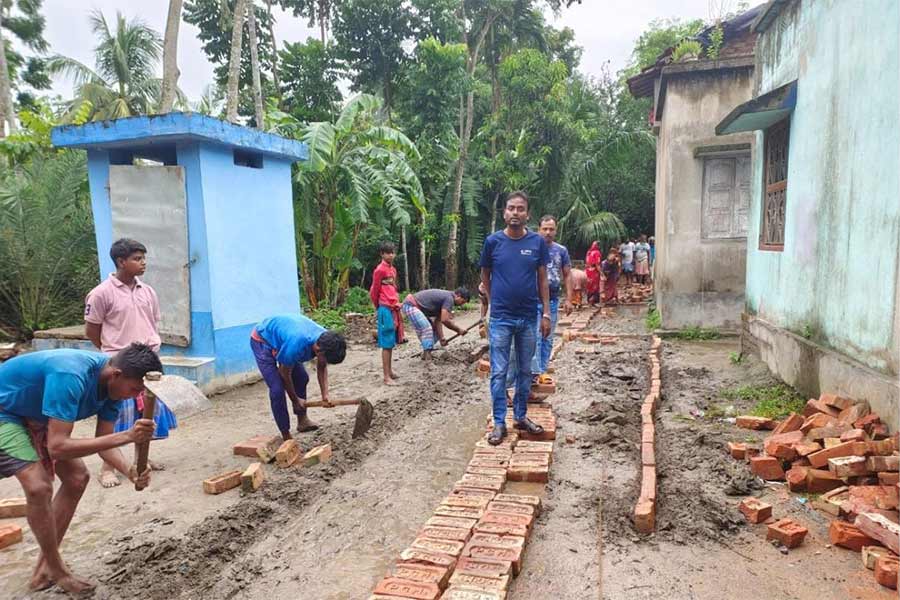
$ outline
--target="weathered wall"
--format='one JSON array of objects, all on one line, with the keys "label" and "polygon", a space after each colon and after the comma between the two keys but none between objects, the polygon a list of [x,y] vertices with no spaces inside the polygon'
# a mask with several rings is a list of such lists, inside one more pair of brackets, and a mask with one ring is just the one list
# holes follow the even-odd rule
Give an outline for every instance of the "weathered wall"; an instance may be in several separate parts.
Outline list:
[{"label": "weathered wall", "polygon": [[703,74],[691,74],[669,79],[657,146],[656,207],[656,258],[655,275],[656,299],[664,328],[680,328],[698,326],[738,330],[744,301],[746,239],[703,240],[701,233],[701,206],[703,183],[703,159],[694,157],[694,148],[727,144],[752,143],[756,140],[751,133],[717,137],[713,128],[733,107],[750,99],[752,79],[750,68]]}]

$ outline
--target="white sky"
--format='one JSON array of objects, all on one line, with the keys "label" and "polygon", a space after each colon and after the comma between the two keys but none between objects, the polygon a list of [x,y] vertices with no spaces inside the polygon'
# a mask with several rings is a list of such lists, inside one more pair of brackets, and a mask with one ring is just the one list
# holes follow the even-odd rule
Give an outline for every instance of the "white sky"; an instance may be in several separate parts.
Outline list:
[{"label": "white sky", "polygon": [[[662,17],[709,18],[710,2],[717,4],[724,0],[582,0],[582,4],[564,10],[558,19],[550,18],[556,27],[568,26],[575,31],[577,43],[584,48],[580,70],[587,74],[599,74],[603,64],[608,61],[613,74],[627,63],[634,41],[652,19]],[[45,36],[53,52],[73,57],[93,67],[92,51],[94,42],[87,18],[89,11],[94,8],[100,9],[111,22],[119,10],[129,18],[137,16],[162,34],[169,0],[44,0],[44,14],[47,20]],[[179,67],[181,71],[179,85],[191,100],[197,100],[204,86],[213,81],[212,66],[207,60],[197,36],[199,30],[182,21],[179,38]],[[317,32],[307,27],[306,21],[274,8],[277,21],[275,32],[279,44],[304,40],[311,35],[318,36]],[[55,81],[51,92],[68,98],[71,94],[71,83],[63,79]]]}]

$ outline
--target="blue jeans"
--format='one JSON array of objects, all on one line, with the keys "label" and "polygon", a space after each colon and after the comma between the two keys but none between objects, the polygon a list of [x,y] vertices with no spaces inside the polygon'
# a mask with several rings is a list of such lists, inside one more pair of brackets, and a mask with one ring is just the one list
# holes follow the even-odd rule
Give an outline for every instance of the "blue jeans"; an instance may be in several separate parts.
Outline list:
[{"label": "blue jeans", "polygon": [[515,393],[513,401],[514,417],[517,422],[526,419],[527,401],[530,392],[531,380],[530,365],[535,349],[535,328],[534,318],[508,319],[494,317],[490,319],[489,330],[491,373],[490,388],[492,400],[493,419],[495,426],[504,426],[507,412],[506,379],[510,364],[511,349],[515,344],[517,371],[515,378]]},{"label": "blue jeans", "polygon": [[531,365],[531,373],[537,375],[542,374],[546,372],[549,362],[553,344],[553,338],[558,320],[559,304],[559,297],[550,299],[549,308],[550,306],[551,324],[549,336],[545,338],[541,336],[540,330],[541,318],[543,314],[541,303],[537,307],[537,320],[535,337],[536,341],[536,347]]}]

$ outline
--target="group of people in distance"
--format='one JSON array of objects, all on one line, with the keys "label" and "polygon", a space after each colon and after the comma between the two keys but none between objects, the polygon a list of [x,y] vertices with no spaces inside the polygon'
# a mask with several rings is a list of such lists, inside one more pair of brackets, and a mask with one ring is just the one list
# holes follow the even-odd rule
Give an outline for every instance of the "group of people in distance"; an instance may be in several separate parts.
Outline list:
[{"label": "group of people in distance", "polygon": [[597,241],[592,243],[585,257],[585,270],[572,268],[571,282],[574,288],[573,302],[580,306],[583,300],[593,307],[602,302],[607,305],[616,304],[618,300],[618,282],[623,277],[627,286],[636,283],[644,285],[651,282],[651,271],[655,258],[655,249],[654,238],[642,234],[637,238],[628,238],[619,245],[611,247],[604,260]]}]

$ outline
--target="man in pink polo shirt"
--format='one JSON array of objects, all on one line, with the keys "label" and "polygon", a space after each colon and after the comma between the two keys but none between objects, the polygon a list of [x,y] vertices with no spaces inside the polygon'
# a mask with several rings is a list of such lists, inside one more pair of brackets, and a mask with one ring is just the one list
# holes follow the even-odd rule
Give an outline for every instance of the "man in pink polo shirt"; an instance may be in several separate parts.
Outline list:
[{"label": "man in pink polo shirt", "polygon": [[[108,354],[114,355],[134,342],[148,345],[156,352],[160,350],[161,341],[158,331],[160,312],[158,297],[153,289],[138,278],[146,270],[146,247],[133,239],[124,238],[115,242],[109,252],[117,270],[88,294],[85,306],[86,335],[97,348]],[[131,429],[135,421],[140,418],[143,408],[143,391],[138,397],[122,402],[114,430],[118,432]],[[168,430],[177,427],[177,420],[169,408],[159,398],[154,420],[156,424],[154,439],[164,439],[168,437]],[[120,484],[116,470],[104,460],[100,475],[100,482],[103,487],[113,487]],[[161,470],[164,466],[150,461],[150,467],[155,470]]]}]

